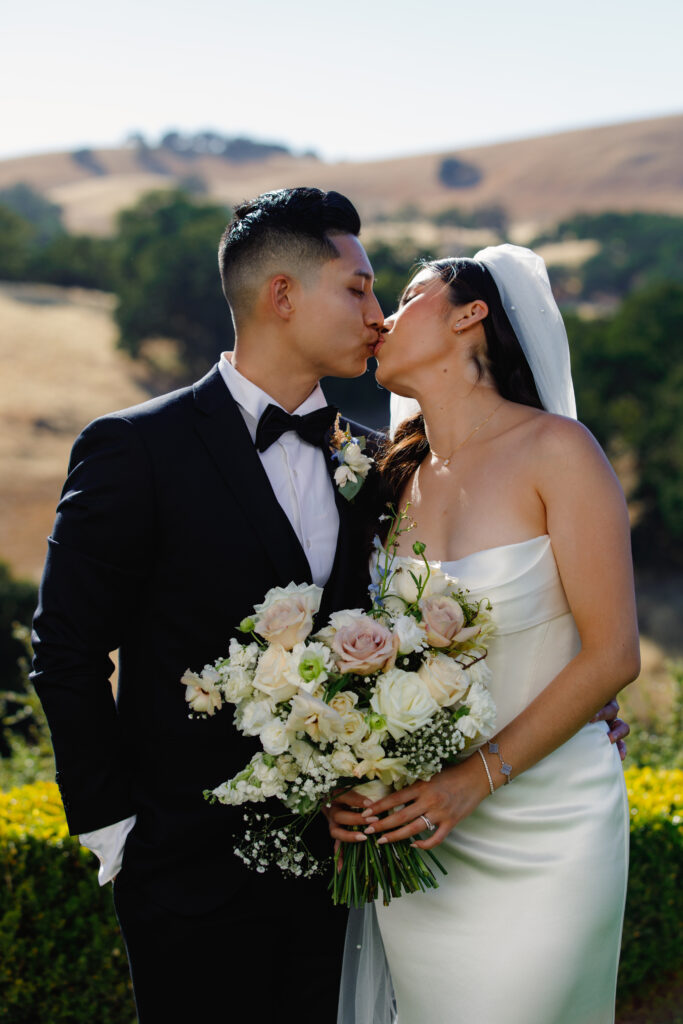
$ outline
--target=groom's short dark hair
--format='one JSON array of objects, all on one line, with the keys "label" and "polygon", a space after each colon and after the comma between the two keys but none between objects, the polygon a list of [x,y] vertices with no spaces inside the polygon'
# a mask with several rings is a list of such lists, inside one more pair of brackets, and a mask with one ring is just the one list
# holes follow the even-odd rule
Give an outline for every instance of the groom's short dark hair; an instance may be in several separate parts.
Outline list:
[{"label": "groom's short dark hair", "polygon": [[344,196],[334,191],[325,192],[316,188],[298,187],[265,193],[236,207],[233,219],[224,232],[219,245],[218,259],[224,293],[235,319],[248,313],[264,275],[284,270],[302,274],[340,255],[331,238],[336,234],[351,234],[357,236],[360,231],[360,218],[353,204]]}]

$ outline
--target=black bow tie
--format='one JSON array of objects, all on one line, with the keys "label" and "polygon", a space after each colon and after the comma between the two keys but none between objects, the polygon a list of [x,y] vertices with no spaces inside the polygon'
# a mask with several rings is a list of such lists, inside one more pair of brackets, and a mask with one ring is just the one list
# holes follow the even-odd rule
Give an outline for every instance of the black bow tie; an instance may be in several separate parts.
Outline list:
[{"label": "black bow tie", "polygon": [[310,444],[324,448],[327,434],[337,415],[337,409],[329,405],[305,415],[291,415],[274,404],[269,404],[261,416],[257,428],[255,442],[256,448],[261,452],[265,451],[285,432],[294,431],[304,440]]}]

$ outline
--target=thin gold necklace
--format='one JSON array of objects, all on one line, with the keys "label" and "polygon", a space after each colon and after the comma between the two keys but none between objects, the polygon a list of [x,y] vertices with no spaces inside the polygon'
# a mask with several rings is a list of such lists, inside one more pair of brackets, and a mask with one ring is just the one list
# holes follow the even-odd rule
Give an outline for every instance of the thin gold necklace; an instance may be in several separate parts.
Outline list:
[{"label": "thin gold necklace", "polygon": [[440,461],[442,461],[445,467],[448,466],[454,454],[460,449],[484,426],[488,423],[498,409],[502,406],[503,402],[501,401],[488,416],[473,429],[452,451],[447,457],[442,456],[435,452],[430,444],[430,451],[433,456]]}]

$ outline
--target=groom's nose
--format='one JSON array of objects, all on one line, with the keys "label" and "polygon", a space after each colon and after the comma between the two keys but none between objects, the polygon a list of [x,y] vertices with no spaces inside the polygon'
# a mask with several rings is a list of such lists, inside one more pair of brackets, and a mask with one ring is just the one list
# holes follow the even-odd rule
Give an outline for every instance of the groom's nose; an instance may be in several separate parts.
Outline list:
[{"label": "groom's nose", "polygon": [[384,323],[384,316],[381,307],[373,291],[370,297],[370,301],[365,312],[364,319],[367,326],[380,330]]}]

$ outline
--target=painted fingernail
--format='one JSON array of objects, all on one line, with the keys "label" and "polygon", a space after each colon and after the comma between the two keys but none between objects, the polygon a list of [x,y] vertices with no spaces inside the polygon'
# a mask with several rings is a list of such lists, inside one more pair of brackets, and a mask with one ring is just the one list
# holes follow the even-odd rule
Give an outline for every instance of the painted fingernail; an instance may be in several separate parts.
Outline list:
[{"label": "painted fingernail", "polygon": [[387,839],[386,837],[382,836],[381,838],[377,840],[377,845],[381,845],[386,844],[388,840]]},{"label": "painted fingernail", "polygon": [[367,840],[367,836],[365,834],[361,833],[356,833],[356,837],[357,841],[365,841]]},{"label": "painted fingernail", "polygon": [[372,801],[368,800],[370,799],[365,799],[363,802],[365,807],[369,807],[372,805]]},{"label": "painted fingernail", "polygon": [[362,817],[367,817],[371,815],[372,813],[371,808],[368,806],[362,813]]},{"label": "painted fingernail", "polygon": [[367,835],[374,834],[375,830],[372,826],[370,826],[363,831]]}]

